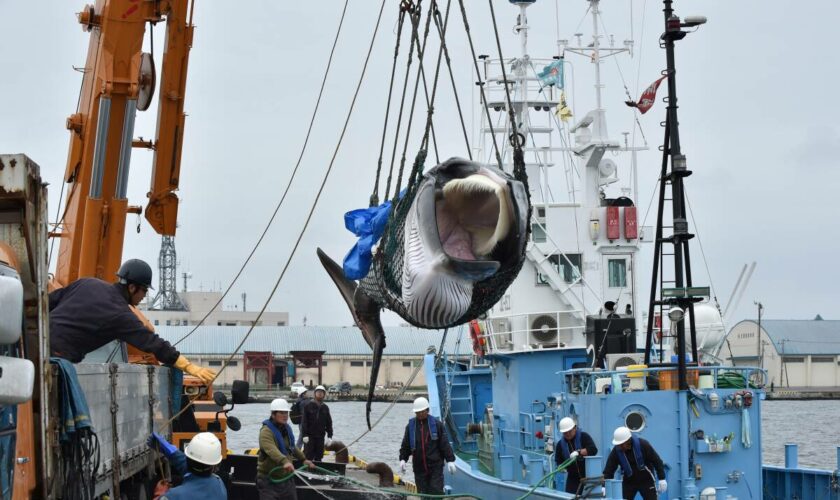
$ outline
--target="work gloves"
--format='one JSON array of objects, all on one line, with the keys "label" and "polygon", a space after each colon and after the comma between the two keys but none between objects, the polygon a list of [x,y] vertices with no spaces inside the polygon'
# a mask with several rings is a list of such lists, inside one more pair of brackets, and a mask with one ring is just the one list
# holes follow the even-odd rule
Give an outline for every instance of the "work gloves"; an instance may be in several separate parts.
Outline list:
[{"label": "work gloves", "polygon": [[332,439],[328,437],[325,440],[325,447],[329,447],[332,443]]},{"label": "work gloves", "polygon": [[667,491],[667,484],[666,480],[659,480],[657,486],[657,492],[659,493],[663,493]]},{"label": "work gloves", "polygon": [[576,450],[570,453],[570,459],[575,460],[578,458],[579,454],[580,453]]},{"label": "work gloves", "polygon": [[205,383],[208,384],[212,383],[216,376],[216,372],[211,369],[201,367],[193,364],[185,357],[182,354],[175,362],[174,366],[180,370],[190,375],[197,377]]},{"label": "work gloves", "polygon": [[177,450],[177,447],[167,441],[164,437],[160,435],[155,432],[153,432],[151,436],[147,440],[147,445],[152,449],[158,451],[168,458],[172,456]]},{"label": "work gloves", "polygon": [[309,438],[310,437],[306,436],[302,438],[302,441],[304,444],[308,444],[309,440]]},{"label": "work gloves", "polygon": [[447,465],[447,469],[449,473],[454,475],[455,474],[457,469],[454,463],[455,462],[448,462]]},{"label": "work gloves", "polygon": [[407,465],[406,467],[406,462],[405,460],[401,460],[399,466],[400,471],[403,473],[407,472],[406,471]]}]

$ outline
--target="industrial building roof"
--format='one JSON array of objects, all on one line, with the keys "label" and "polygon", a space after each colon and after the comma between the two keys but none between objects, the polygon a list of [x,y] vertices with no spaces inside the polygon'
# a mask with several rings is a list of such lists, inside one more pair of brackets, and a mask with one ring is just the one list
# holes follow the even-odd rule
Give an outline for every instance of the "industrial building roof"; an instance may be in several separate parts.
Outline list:
[{"label": "industrial building roof", "polygon": [[[276,354],[286,353],[290,351],[325,351],[325,355],[371,355],[371,349],[363,338],[359,329],[351,327],[289,326],[256,326],[239,351],[270,351]],[[246,326],[219,326],[210,325],[201,327],[175,347],[184,354],[229,354],[235,351],[250,327]],[[424,330],[407,327],[385,327],[386,345],[383,355],[424,355],[430,345],[439,349],[444,330]],[[449,329],[444,350],[448,353],[454,353],[459,334],[463,336],[458,353],[467,354],[471,348],[464,327]],[[155,331],[163,338],[173,343],[187,335],[195,326],[158,326]]]},{"label": "industrial building roof", "polygon": [[[778,353],[786,355],[840,355],[840,320],[761,320],[761,326],[770,338]],[[740,323],[748,322],[756,324],[755,320],[745,320]]]}]

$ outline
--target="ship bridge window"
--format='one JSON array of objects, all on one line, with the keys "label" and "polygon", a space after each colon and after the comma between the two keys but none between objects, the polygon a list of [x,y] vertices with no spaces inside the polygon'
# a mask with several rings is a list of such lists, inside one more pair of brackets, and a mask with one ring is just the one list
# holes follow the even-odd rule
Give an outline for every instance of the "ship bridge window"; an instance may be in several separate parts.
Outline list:
[{"label": "ship bridge window", "polygon": [[635,411],[628,413],[625,419],[625,424],[627,428],[634,432],[639,432],[644,428],[646,423],[644,415],[641,412]]},{"label": "ship bridge window", "polygon": [[626,259],[608,259],[609,287],[614,288],[621,288],[626,287]]},{"label": "ship bridge window", "polygon": [[536,243],[543,243],[547,241],[546,234],[542,225],[537,223],[532,223],[532,229],[531,233],[532,241]]},{"label": "ship bridge window", "polygon": [[[548,261],[561,277],[565,283],[575,283],[580,279],[581,275],[580,271],[582,258],[581,254],[553,254],[548,257]],[[541,273],[537,273],[537,280],[539,284],[548,284],[548,278]]]}]

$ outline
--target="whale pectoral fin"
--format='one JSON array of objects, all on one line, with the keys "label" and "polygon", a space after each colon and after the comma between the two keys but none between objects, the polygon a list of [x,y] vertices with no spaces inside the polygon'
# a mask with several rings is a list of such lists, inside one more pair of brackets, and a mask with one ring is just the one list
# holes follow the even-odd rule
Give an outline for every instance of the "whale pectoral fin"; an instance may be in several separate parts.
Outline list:
[{"label": "whale pectoral fin", "polygon": [[373,359],[370,376],[368,396],[366,404],[366,417],[369,430],[372,429],[370,417],[372,406],[372,401],[377,381],[379,368],[381,363],[382,356],[386,343],[384,332],[380,330],[380,334],[376,337],[373,349]]},{"label": "whale pectoral fin", "polygon": [[337,287],[357,323],[359,322],[355,308],[354,298],[357,287],[355,281],[347,279],[344,275],[343,269],[324,252],[319,248],[317,248],[317,254],[324,268]]},{"label": "whale pectoral fin", "polygon": [[371,368],[370,383],[366,407],[366,416],[369,429],[371,428],[370,416],[373,397],[374,393],[383,351],[386,345],[384,330],[381,323],[380,316],[381,307],[370,297],[363,292],[354,281],[348,279],[344,276],[343,269],[324,252],[318,247],[317,254],[323,266],[339,290],[364,338],[373,351],[373,360]]},{"label": "whale pectoral fin", "polygon": [[339,290],[367,344],[373,349],[377,338],[384,333],[380,319],[381,307],[370,297],[360,289],[355,281],[348,279],[344,276],[343,269],[324,252],[318,247],[317,254],[323,266]]}]

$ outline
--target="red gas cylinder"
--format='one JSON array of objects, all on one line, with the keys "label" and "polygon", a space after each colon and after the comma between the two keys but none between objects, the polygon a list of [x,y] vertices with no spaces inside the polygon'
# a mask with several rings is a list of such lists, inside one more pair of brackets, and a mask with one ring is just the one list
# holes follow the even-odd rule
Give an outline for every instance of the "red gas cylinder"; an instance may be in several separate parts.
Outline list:
[{"label": "red gas cylinder", "polygon": [[638,239],[637,218],[637,211],[635,206],[624,207],[624,230],[625,238],[629,240]]},{"label": "red gas cylinder", "polygon": [[620,238],[620,232],[619,207],[611,206],[607,208],[607,238],[610,240],[615,240]]}]

